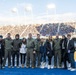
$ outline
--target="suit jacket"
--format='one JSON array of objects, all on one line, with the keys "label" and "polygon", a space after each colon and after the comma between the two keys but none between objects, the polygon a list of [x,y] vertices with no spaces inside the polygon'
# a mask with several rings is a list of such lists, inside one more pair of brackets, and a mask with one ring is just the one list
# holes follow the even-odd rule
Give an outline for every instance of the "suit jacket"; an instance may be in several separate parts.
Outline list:
[{"label": "suit jacket", "polygon": [[75,50],[74,44],[74,40],[72,38],[69,42],[68,47],[68,51],[69,49],[72,54]]},{"label": "suit jacket", "polygon": [[1,44],[0,49],[0,57],[4,56],[4,46],[3,41],[0,41],[0,46]]},{"label": "suit jacket", "polygon": [[50,57],[54,54],[54,42],[52,40],[52,49],[51,46],[50,41],[47,41],[46,44],[46,52],[47,56],[51,56]]},{"label": "suit jacket", "polygon": [[62,47],[63,41],[64,43],[64,52],[67,52],[67,39],[65,38],[66,39],[61,39],[60,44],[61,51],[63,48]]}]

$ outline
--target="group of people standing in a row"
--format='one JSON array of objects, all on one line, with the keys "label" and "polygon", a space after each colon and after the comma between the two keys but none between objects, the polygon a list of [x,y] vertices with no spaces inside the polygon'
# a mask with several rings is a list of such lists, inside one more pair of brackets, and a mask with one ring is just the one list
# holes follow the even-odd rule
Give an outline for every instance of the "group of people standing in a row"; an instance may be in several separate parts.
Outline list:
[{"label": "group of people standing in a row", "polygon": [[[12,68],[10,67],[14,68],[16,63],[17,68],[21,67],[20,66],[19,65],[20,62],[21,64],[22,69],[23,68],[25,67],[25,62],[26,64],[26,68],[31,68],[29,67],[34,68],[36,67],[41,68],[45,68],[46,62],[48,62],[48,66],[47,67],[48,69],[53,68],[51,63],[52,61],[53,56],[54,58],[54,68],[62,68],[62,62],[64,65],[64,69],[68,69],[74,71],[75,69],[74,53],[76,49],[76,38],[74,39],[72,38],[71,40],[71,36],[69,33],[66,38],[64,34],[60,40],[59,35],[56,35],[56,37],[54,40],[51,35],[50,37],[49,35],[49,39],[46,39],[46,40],[42,38],[40,38],[40,34],[37,34],[37,38],[35,39],[34,40],[31,33],[29,33],[27,40],[26,38],[20,39],[20,38],[19,34],[17,34],[15,35],[15,39],[13,39],[12,40],[11,35],[12,34],[8,33],[6,38],[4,40],[2,36],[0,36],[0,64],[1,68],[5,68],[7,57],[8,59],[8,68]],[[67,66],[67,61],[69,65],[70,64],[72,65],[70,66],[71,67]],[[20,56],[20,60],[19,62],[19,58]],[[12,57],[12,61],[11,63],[11,59]],[[16,62],[15,60],[16,57]]]}]

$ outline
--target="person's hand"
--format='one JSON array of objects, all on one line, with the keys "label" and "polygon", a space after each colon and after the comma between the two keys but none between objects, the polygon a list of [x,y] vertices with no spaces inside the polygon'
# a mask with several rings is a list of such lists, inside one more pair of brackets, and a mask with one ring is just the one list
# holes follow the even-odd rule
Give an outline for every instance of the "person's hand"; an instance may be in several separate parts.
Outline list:
[{"label": "person's hand", "polygon": [[49,54],[49,52],[46,53]]},{"label": "person's hand", "polygon": [[34,55],[36,52],[37,51],[33,51]]},{"label": "person's hand", "polygon": [[4,57],[1,59],[4,60]]},{"label": "person's hand", "polygon": [[70,50],[68,50],[68,53],[70,53]]}]

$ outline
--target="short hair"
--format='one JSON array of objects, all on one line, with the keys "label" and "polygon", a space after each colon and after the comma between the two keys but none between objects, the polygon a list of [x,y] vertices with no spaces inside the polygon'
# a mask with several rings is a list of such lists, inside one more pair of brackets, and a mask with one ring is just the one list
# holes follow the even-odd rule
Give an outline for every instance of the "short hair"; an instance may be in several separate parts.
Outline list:
[{"label": "short hair", "polygon": [[67,36],[63,35],[61,36],[65,37]]},{"label": "short hair", "polygon": [[37,36],[39,35],[41,34],[37,34]]},{"label": "short hair", "polygon": [[7,33],[7,35],[12,35],[9,33]]},{"label": "short hair", "polygon": [[16,33],[15,37],[19,37],[21,35],[17,34]]},{"label": "short hair", "polygon": [[71,34],[68,34],[66,35],[71,37]]},{"label": "short hair", "polygon": [[30,35],[32,35],[32,33],[27,34]]},{"label": "short hair", "polygon": [[0,34],[0,38],[3,38],[2,34],[1,36]]},{"label": "short hair", "polygon": [[24,38],[22,39],[22,43],[24,39],[25,39],[25,43],[24,41],[25,45],[27,42],[26,38]]}]

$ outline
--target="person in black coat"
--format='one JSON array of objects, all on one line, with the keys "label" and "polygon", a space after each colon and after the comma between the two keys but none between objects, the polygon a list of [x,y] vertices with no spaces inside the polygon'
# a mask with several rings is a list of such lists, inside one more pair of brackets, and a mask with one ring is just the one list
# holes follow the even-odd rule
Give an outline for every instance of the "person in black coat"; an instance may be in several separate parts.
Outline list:
[{"label": "person in black coat", "polygon": [[69,55],[69,59],[71,64],[71,68],[69,68],[69,70],[74,71],[75,70],[75,66],[74,55],[75,50],[74,41],[75,40],[71,39],[71,35],[69,33],[67,36],[68,40],[67,45],[67,50]]},{"label": "person in black coat", "polygon": [[0,66],[2,70],[2,65],[3,61],[2,60],[4,59],[2,59],[4,55],[4,48],[3,41],[3,37],[4,36],[0,35]]},{"label": "person in black coat", "polygon": [[40,58],[41,64],[41,68],[45,68],[46,60],[46,48],[44,39],[42,37],[40,44]]},{"label": "person in black coat", "polygon": [[62,57],[61,62],[65,63],[64,64],[64,69],[67,69],[67,61],[68,57],[67,50],[67,37],[66,39],[65,35],[63,35],[60,43],[61,51],[61,59]]},{"label": "person in black coat", "polygon": [[48,40],[46,40],[46,52],[48,59],[48,69],[52,68],[51,67],[51,64],[52,58],[54,54],[54,43],[52,39],[52,35],[51,37],[50,35]]},{"label": "person in black coat", "polygon": [[14,68],[15,64],[15,56],[17,60],[16,63],[18,69],[19,67],[19,57],[20,45],[21,41],[22,42],[20,38],[20,36],[21,35],[17,34],[16,33],[15,38],[12,43],[13,48],[12,53],[12,68]]}]

